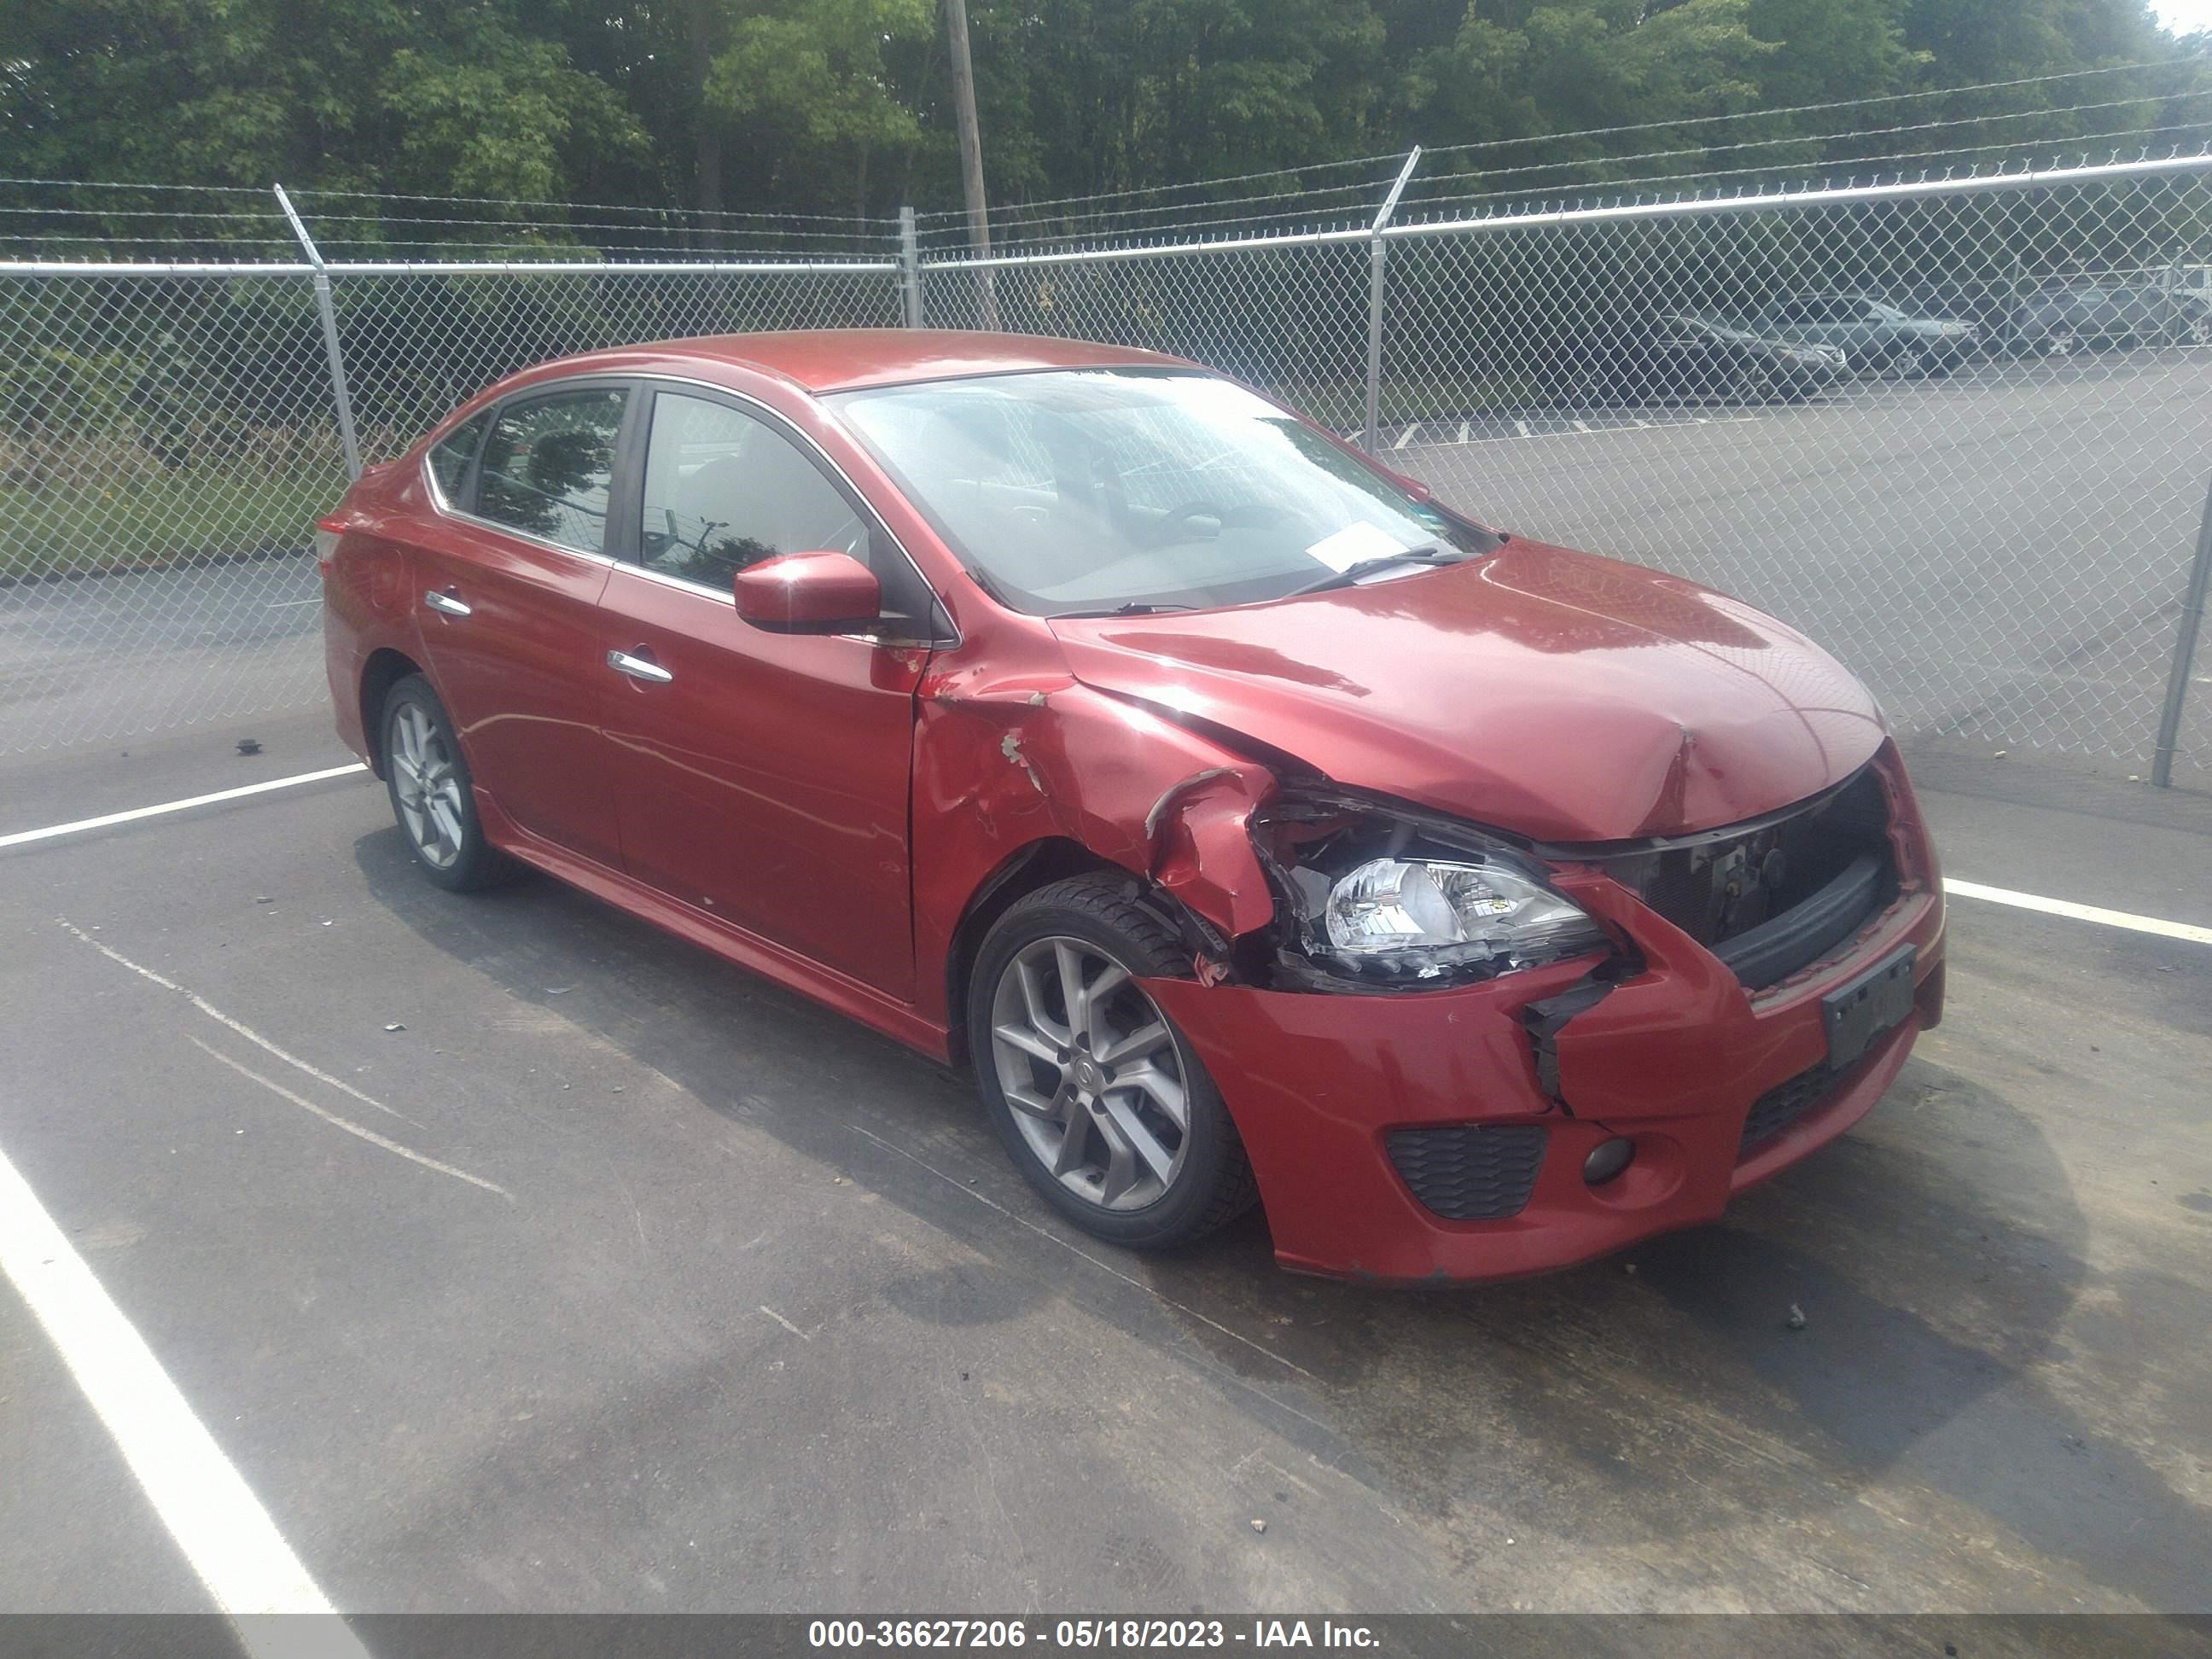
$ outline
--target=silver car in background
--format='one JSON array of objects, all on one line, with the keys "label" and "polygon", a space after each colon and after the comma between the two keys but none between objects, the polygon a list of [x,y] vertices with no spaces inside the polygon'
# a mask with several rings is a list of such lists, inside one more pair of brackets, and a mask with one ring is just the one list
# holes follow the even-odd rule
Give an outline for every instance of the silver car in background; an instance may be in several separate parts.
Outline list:
[{"label": "silver car in background", "polygon": [[1865,374],[1893,369],[1929,375],[1947,374],[1977,350],[1979,332],[1972,325],[1954,320],[1914,316],[1882,300],[1857,293],[1776,297],[1744,325],[1767,338],[1842,349],[1850,369]]}]

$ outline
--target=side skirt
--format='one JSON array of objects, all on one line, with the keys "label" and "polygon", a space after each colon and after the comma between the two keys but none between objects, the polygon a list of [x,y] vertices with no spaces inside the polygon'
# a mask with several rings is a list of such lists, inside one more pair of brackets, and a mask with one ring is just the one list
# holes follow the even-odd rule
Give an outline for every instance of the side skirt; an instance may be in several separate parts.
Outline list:
[{"label": "side skirt", "polygon": [[481,821],[492,844],[520,860],[740,967],[811,998],[944,1064],[951,1061],[950,1031],[918,1013],[915,1007],[749,932],[685,906],[645,884],[537,836],[514,824],[481,787],[473,792]]}]

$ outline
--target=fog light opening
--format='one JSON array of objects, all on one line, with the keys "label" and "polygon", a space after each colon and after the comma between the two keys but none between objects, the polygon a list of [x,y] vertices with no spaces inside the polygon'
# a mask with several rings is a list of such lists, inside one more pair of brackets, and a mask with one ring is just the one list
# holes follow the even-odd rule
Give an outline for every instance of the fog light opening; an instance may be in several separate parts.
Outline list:
[{"label": "fog light opening", "polygon": [[1616,1137],[1602,1142],[1591,1151],[1585,1159],[1583,1173],[1586,1184],[1594,1187],[1600,1186],[1615,1178],[1629,1166],[1635,1156],[1635,1144],[1628,1139]]}]

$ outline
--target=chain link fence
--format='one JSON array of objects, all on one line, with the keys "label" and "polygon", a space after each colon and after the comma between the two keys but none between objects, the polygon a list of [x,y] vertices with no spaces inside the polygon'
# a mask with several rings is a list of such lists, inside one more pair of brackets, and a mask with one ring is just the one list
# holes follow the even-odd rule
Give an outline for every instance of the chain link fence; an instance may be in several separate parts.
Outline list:
[{"label": "chain link fence", "polygon": [[[349,477],[337,391],[311,264],[155,267],[0,267],[0,754],[130,739],[172,727],[314,707],[325,698],[312,526],[342,496]],[[688,335],[899,323],[896,268],[889,260],[766,265],[418,267],[366,264],[326,267],[350,431],[367,464],[396,456],[458,402],[515,368],[576,350]]]},{"label": "chain link fence", "polygon": [[1391,223],[1387,203],[1368,228],[1175,248],[1034,252],[923,266],[927,320],[1107,338],[1194,357],[1246,378],[1343,430],[1458,507],[1516,532],[1676,571],[1756,603],[1818,638],[1869,682],[1900,734],[2114,762],[2158,779],[2212,770],[2212,744],[2191,743],[2187,655],[2203,620],[2186,603],[2212,477],[2212,165],[2200,155],[2003,175]]},{"label": "chain link fence", "polygon": [[394,455],[454,404],[514,368],[594,346],[708,333],[830,326],[988,327],[1139,344],[1220,367],[1348,433],[1458,507],[1521,533],[1683,572],[1774,611],[1821,640],[1871,683],[1901,734],[2084,757],[2202,781],[2212,739],[2181,648],[2201,623],[2200,532],[2212,464],[2212,155],[1661,203],[1392,219],[1407,173],[1353,222],[1152,246],[1031,244],[982,261],[884,233],[885,258],[734,263],[0,267],[0,752],[125,738],[170,726],[312,706],[323,698],[310,528],[346,483],[340,408],[364,460]]}]

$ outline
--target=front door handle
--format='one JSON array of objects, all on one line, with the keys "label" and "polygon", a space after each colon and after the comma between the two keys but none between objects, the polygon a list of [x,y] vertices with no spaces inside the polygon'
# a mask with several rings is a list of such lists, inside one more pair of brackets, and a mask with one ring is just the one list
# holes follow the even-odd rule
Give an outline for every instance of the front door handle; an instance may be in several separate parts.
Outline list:
[{"label": "front door handle", "polygon": [[674,678],[672,672],[650,659],[618,650],[610,650],[606,654],[607,665],[617,672],[639,680],[656,684],[669,684]]},{"label": "front door handle", "polygon": [[471,614],[471,607],[456,595],[447,592],[432,590],[424,592],[423,599],[426,605],[431,609],[453,617],[465,617]]}]

